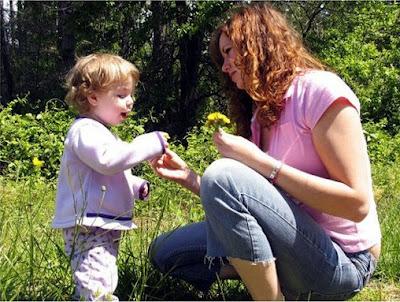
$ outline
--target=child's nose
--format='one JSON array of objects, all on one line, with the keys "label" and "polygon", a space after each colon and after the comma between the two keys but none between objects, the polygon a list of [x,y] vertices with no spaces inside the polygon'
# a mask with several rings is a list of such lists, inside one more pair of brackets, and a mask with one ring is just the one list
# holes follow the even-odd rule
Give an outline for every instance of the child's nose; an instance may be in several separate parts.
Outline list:
[{"label": "child's nose", "polygon": [[129,109],[132,109],[134,102],[134,100],[132,96],[130,96],[127,98],[127,102],[126,104]]}]

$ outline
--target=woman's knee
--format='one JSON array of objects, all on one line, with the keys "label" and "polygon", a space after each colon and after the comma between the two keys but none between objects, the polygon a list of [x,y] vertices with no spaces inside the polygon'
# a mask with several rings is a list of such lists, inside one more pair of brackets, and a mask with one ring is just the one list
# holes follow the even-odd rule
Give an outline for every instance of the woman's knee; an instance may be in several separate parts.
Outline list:
[{"label": "woman's knee", "polygon": [[200,194],[201,200],[206,211],[208,206],[216,206],[215,198],[218,198],[228,203],[228,198],[223,198],[227,193],[238,197],[239,193],[240,195],[237,185],[241,182],[240,178],[241,172],[248,167],[233,159],[224,158],[215,161],[206,169],[202,177],[201,181]]},{"label": "woman's knee", "polygon": [[208,166],[203,175],[201,181],[201,195],[208,194],[214,190],[216,186],[220,187],[229,188],[232,184],[232,182],[240,169],[241,163],[232,159],[227,158],[223,158],[215,161]]}]

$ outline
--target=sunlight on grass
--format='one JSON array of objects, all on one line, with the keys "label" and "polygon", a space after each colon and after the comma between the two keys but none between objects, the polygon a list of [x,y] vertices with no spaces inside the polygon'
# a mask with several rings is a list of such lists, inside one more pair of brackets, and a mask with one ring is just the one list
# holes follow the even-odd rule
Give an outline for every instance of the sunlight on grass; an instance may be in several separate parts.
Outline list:
[{"label": "sunlight on grass", "polygon": [[[0,193],[1,199],[0,222],[0,300],[70,300],[73,288],[68,261],[64,251],[61,233],[50,226],[54,208],[55,184],[34,177],[16,182],[0,177]],[[186,190],[172,183],[155,177],[146,166],[142,171],[144,177],[152,181],[153,187],[149,201],[137,202],[135,210],[135,223],[139,226],[137,230],[126,232],[122,240],[118,261],[119,269],[119,282],[116,294],[123,300],[246,300],[251,299],[242,283],[235,280],[216,282],[209,293],[205,294],[197,291],[188,284],[161,274],[152,268],[147,256],[147,249],[150,243],[158,234],[187,223],[202,220],[204,215],[198,198]],[[377,270],[370,283],[360,294],[353,298],[354,301],[365,301],[400,300],[400,229],[397,224],[400,213],[400,170],[394,165],[383,167],[375,166],[373,170],[375,191],[383,237],[382,255]]]},{"label": "sunlight on grass", "polygon": [[372,280],[361,292],[352,299],[352,301],[396,301],[400,300],[400,284],[393,282],[382,282],[378,280]]},{"label": "sunlight on grass", "polygon": [[395,163],[391,166],[375,166],[373,170],[376,189],[376,199],[378,212],[382,233],[382,251],[376,274],[374,274],[380,278],[400,281],[400,230],[398,220],[400,216],[400,170],[397,163]]}]

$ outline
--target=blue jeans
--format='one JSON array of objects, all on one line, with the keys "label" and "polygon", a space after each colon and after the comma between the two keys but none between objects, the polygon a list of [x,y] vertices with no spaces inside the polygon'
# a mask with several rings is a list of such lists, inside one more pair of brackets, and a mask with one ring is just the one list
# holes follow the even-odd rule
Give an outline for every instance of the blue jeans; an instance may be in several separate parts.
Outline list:
[{"label": "blue jeans", "polygon": [[276,265],[282,292],[288,300],[344,300],[352,297],[366,285],[376,266],[376,261],[369,251],[354,253],[345,253],[324,231],[316,222],[285,194],[259,174],[241,163],[230,159],[220,159],[210,165],[202,176],[200,195],[206,217],[204,222],[187,225],[161,235],[153,241],[150,247],[150,258],[155,267],[163,272],[184,280],[203,290],[209,289],[227,256],[256,262],[276,260]]}]

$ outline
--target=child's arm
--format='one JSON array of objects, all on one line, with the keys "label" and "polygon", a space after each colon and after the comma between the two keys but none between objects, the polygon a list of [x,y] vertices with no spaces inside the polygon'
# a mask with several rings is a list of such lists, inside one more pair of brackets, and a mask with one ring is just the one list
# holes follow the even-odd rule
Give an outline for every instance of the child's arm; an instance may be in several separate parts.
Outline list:
[{"label": "child's arm", "polygon": [[106,128],[101,125],[92,124],[90,121],[85,123],[74,131],[72,146],[78,157],[86,164],[99,173],[107,175],[112,175],[131,168],[136,165],[144,161],[149,160],[164,153],[167,143],[161,132],[153,132],[141,135],[136,138],[130,143],[118,140]]},{"label": "child's arm", "polygon": [[132,186],[134,198],[137,199],[142,200],[146,200],[149,198],[150,192],[150,187],[151,189],[150,183],[146,180],[131,174],[130,178],[130,182]]}]

